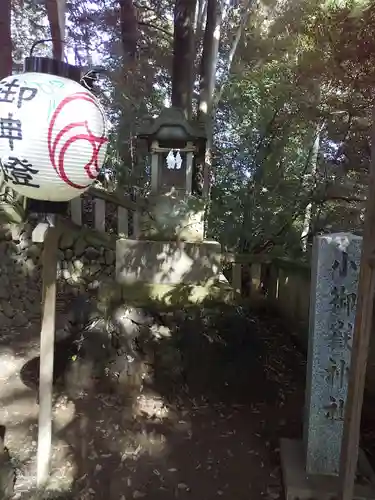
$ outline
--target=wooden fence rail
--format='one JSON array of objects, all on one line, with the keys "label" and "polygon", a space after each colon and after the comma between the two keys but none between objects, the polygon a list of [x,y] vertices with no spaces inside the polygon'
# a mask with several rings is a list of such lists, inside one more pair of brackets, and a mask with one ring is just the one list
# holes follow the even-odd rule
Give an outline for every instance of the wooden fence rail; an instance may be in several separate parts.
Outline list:
[{"label": "wooden fence rail", "polygon": [[[139,237],[140,227],[140,212],[129,210],[122,206],[116,206],[117,216],[117,236],[124,238],[132,238],[136,239]],[[106,232],[106,226],[107,204],[106,200],[99,198],[92,198],[93,208],[93,220],[95,229],[101,232]],[[71,221],[82,227],[83,223],[83,198],[76,198],[70,202]]]}]

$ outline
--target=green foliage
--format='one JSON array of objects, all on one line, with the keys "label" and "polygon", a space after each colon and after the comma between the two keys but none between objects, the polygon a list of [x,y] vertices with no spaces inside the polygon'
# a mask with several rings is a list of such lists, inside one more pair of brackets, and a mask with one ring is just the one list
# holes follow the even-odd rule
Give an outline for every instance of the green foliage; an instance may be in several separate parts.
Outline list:
[{"label": "green foliage", "polygon": [[[316,232],[342,230],[361,231],[363,209],[370,155],[370,130],[375,74],[375,5],[367,0],[290,0],[286,2],[264,0],[253,9],[237,48],[229,76],[227,72],[229,54],[239,26],[245,2],[230,5],[223,18],[217,75],[218,86],[225,84],[214,117],[214,181],[208,215],[208,236],[218,239],[226,248],[236,251],[287,253],[295,257],[303,251],[303,237],[309,241]],[[129,192],[135,186],[146,193],[149,182],[149,162],[146,151],[136,141],[137,128],[145,116],[159,114],[170,94],[173,50],[173,3],[169,0],[145,0],[135,2],[138,22],[138,56],[131,63],[122,54],[118,4],[109,0],[101,0],[93,4],[87,0],[71,0],[68,4],[68,45],[76,54],[77,63],[84,65],[99,62],[107,68],[109,78],[101,82],[106,108],[113,126],[107,164],[118,171],[121,188]],[[45,8],[37,2],[26,1],[13,3],[14,60],[22,59],[33,41],[47,36]],[[198,83],[202,35],[197,28],[196,79]],[[194,95],[194,110],[198,98]]]},{"label": "green foliage", "polygon": [[[216,182],[213,190],[209,224],[211,235],[220,239],[226,247],[242,251],[259,252],[278,246],[280,251],[294,253],[300,251],[306,208],[311,201],[313,216],[308,228],[311,235],[319,231],[346,230],[361,230],[362,204],[357,201],[364,196],[369,159],[369,129],[372,100],[370,91],[374,66],[370,54],[373,43],[371,35],[375,9],[368,9],[366,19],[352,16],[354,3],[333,8],[321,3],[305,1],[296,3],[288,2],[274,18],[269,14],[266,27],[260,11],[254,15],[235,63],[235,69],[216,115],[216,145],[215,170]],[[366,57],[359,52],[365,50]]]}]

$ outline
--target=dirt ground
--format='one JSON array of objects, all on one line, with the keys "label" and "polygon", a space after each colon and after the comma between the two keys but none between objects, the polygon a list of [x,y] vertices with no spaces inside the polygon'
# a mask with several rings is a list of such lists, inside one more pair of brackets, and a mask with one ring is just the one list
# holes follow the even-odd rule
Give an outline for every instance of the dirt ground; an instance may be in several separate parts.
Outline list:
[{"label": "dirt ground", "polygon": [[[47,498],[125,500],[141,498],[156,500],[178,498],[248,500],[283,498],[279,458],[279,438],[284,437],[302,437],[305,362],[303,356],[277,322],[264,315],[260,318],[249,311],[233,323],[234,311],[215,312],[221,318],[210,326],[212,335],[201,349],[193,339],[206,334],[204,328],[193,322],[186,327],[197,334],[182,345],[185,364],[184,386],[174,387],[163,379],[138,398],[136,411],[127,403],[126,395],[105,393],[96,388],[83,388],[72,397],[63,392],[57,393],[54,415],[52,474]],[[36,468],[37,420],[38,408],[34,391],[23,384],[18,374],[27,361],[38,355],[38,324],[24,329],[0,331],[0,423],[6,427],[6,443],[17,471],[15,499],[34,499]],[[373,451],[370,421],[366,422],[367,451]],[[205,315],[200,311],[200,322]]]}]

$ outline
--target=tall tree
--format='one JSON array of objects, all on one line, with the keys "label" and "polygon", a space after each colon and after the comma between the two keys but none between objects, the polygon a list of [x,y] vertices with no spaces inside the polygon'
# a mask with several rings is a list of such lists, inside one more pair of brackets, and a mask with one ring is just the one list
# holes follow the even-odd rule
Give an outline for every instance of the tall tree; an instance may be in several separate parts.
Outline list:
[{"label": "tall tree", "polygon": [[12,50],[11,27],[11,0],[0,0],[0,45],[1,49],[0,58],[0,80],[12,74]]},{"label": "tall tree", "polygon": [[66,4],[66,0],[46,0],[46,5],[47,15],[50,27],[51,36],[53,43],[53,57],[56,59],[63,59],[64,55],[65,41],[65,26]]},{"label": "tall tree", "polygon": [[207,141],[205,150],[199,151],[195,158],[194,175],[196,184],[194,187],[197,192],[207,197],[209,188],[209,175],[211,170],[212,162],[213,132],[213,102],[216,79],[216,73],[219,49],[220,32],[222,17],[222,8],[220,0],[207,0],[207,11],[206,24],[203,39],[203,46],[201,62],[200,79],[200,90],[198,106],[198,119],[205,125],[207,136]]},{"label": "tall tree", "polygon": [[137,45],[139,36],[137,16],[135,7],[132,0],[119,0],[120,8],[120,23],[121,37],[122,45],[125,57],[127,62],[134,61],[137,53]]},{"label": "tall tree", "polygon": [[172,76],[172,105],[182,109],[185,113],[186,117],[190,118],[192,114],[192,103],[191,99],[193,83],[193,70],[195,41],[194,36],[194,22],[196,7],[196,0],[176,0],[174,10],[174,28],[173,51]]}]

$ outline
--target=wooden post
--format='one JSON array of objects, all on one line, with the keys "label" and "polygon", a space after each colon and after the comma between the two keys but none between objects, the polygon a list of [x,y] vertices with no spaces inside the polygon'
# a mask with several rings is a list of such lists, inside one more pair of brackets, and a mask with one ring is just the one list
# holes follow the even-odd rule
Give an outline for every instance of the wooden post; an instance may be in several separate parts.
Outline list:
[{"label": "wooden post", "polygon": [[375,251],[375,107],[373,113],[373,123],[371,161],[367,196],[359,280],[356,312],[348,387],[348,395],[346,403],[342,446],[341,451],[339,500],[352,500],[353,496],[359,449],[360,425],[364,391],[368,352],[372,323],[375,277],[374,261]]},{"label": "wooden post", "polygon": [[136,211],[134,212],[133,213],[133,233],[132,237],[135,239],[138,239],[140,234],[140,212]]},{"label": "wooden post", "polygon": [[94,219],[95,227],[98,231],[105,232],[106,228],[105,227],[106,204],[105,200],[99,199],[100,198],[95,198],[94,203]]},{"label": "wooden post", "polygon": [[[55,329],[56,305],[56,286],[58,243],[60,234],[59,222],[55,215],[48,214],[47,218],[48,222],[38,224],[32,234],[32,241],[38,243],[44,243],[43,254],[42,284],[43,288],[42,295],[42,315],[40,341],[39,403],[38,438],[37,461],[37,487],[43,487],[48,480],[50,469],[52,435],[52,399]],[[56,0],[57,16],[60,38],[63,42],[65,37],[65,26],[66,0]],[[60,58],[64,60],[64,43],[62,42]],[[71,206],[73,221],[75,217],[74,202]]]},{"label": "wooden post", "polygon": [[[190,151],[186,153],[186,194],[190,195],[192,192],[193,167],[193,152]],[[191,148],[193,147],[193,143],[189,142],[188,141],[187,146]]]},{"label": "wooden post", "polygon": [[159,144],[158,145],[158,141],[153,141],[151,148],[151,190],[153,194],[158,193],[159,187],[159,154],[153,150],[155,149],[153,148],[158,148]]},{"label": "wooden post", "polygon": [[242,264],[240,263],[233,262],[232,265],[232,286],[236,294],[240,295],[241,297],[242,289]]},{"label": "wooden post", "polygon": [[58,242],[60,233],[58,223],[53,227],[53,220],[49,223],[39,223],[32,233],[32,241],[39,243],[44,242],[42,279],[43,281],[42,304],[42,316],[40,342],[40,364],[39,387],[39,416],[37,462],[37,481],[38,487],[43,486],[49,478],[51,453],[52,433],[52,399],[55,327],[56,304],[56,284],[57,264]]},{"label": "wooden post", "polygon": [[82,225],[82,200],[79,196],[78,198],[74,198],[70,203],[71,213],[71,218],[74,223],[78,225]]},{"label": "wooden post", "polygon": [[128,211],[126,208],[118,206],[118,237],[127,238],[128,238]]}]

